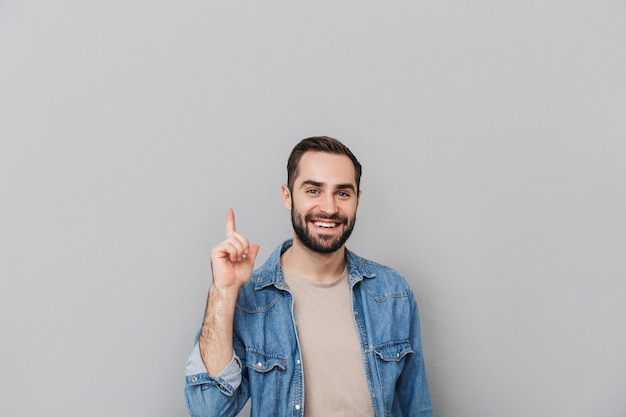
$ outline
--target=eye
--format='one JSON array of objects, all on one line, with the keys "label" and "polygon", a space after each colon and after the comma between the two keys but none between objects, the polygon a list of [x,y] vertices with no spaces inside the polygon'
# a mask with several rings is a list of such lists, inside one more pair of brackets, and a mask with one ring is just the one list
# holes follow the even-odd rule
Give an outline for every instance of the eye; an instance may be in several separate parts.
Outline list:
[{"label": "eye", "polygon": [[305,191],[307,192],[306,193],[313,195],[319,194],[319,190],[315,189],[309,189]]},{"label": "eye", "polygon": [[337,192],[337,194],[339,197],[346,198],[350,197],[350,193],[345,191],[341,191]]}]

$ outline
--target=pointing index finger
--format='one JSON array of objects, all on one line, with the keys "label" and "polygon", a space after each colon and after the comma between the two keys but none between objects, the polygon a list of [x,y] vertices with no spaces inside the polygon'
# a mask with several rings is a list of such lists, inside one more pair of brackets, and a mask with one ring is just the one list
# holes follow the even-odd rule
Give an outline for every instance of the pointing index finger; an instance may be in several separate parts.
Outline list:
[{"label": "pointing index finger", "polygon": [[226,236],[227,238],[231,236],[236,230],[235,219],[234,212],[232,208],[227,209],[226,228]]}]

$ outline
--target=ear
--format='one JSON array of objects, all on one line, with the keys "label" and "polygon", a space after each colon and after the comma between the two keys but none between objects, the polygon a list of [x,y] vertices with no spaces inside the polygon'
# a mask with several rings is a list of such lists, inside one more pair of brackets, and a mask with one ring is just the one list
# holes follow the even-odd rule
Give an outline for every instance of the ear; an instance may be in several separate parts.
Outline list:
[{"label": "ear", "polygon": [[283,204],[286,209],[290,211],[291,211],[292,203],[292,198],[291,193],[288,186],[283,184],[282,187],[282,194]]},{"label": "ear", "polygon": [[362,192],[362,190],[360,190],[358,191],[357,200],[357,208],[359,205]]}]

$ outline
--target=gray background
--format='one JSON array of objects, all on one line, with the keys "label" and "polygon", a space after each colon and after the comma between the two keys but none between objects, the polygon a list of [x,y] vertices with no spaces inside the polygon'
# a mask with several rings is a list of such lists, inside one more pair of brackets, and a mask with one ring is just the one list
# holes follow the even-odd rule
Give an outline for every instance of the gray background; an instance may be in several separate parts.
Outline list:
[{"label": "gray background", "polygon": [[185,362],[201,319],[209,280],[209,249],[223,238],[225,209],[235,208],[239,230],[261,245],[261,262],[292,230],[280,198],[287,155],[297,140],[315,134],[335,135],[353,149],[365,167],[361,205],[350,249],[402,271],[415,290],[422,314],[424,350],[437,417],[626,417],[626,80],[626,4],[622,1],[541,1],[273,2],[148,1],[0,0],[0,274],[0,417],[60,416],[185,417],[182,391]]}]

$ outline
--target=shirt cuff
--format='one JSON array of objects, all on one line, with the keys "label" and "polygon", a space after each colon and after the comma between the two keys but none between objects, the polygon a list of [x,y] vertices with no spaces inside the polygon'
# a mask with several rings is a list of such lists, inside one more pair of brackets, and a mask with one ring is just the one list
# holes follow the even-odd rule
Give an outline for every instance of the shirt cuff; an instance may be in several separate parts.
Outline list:
[{"label": "shirt cuff", "polygon": [[220,385],[224,384],[233,390],[237,389],[241,383],[241,362],[234,352],[231,360],[221,372],[214,378],[209,377],[201,356],[198,345],[196,342],[193,350],[188,358],[185,375],[192,385],[193,384],[206,383],[212,380],[216,382]]}]

